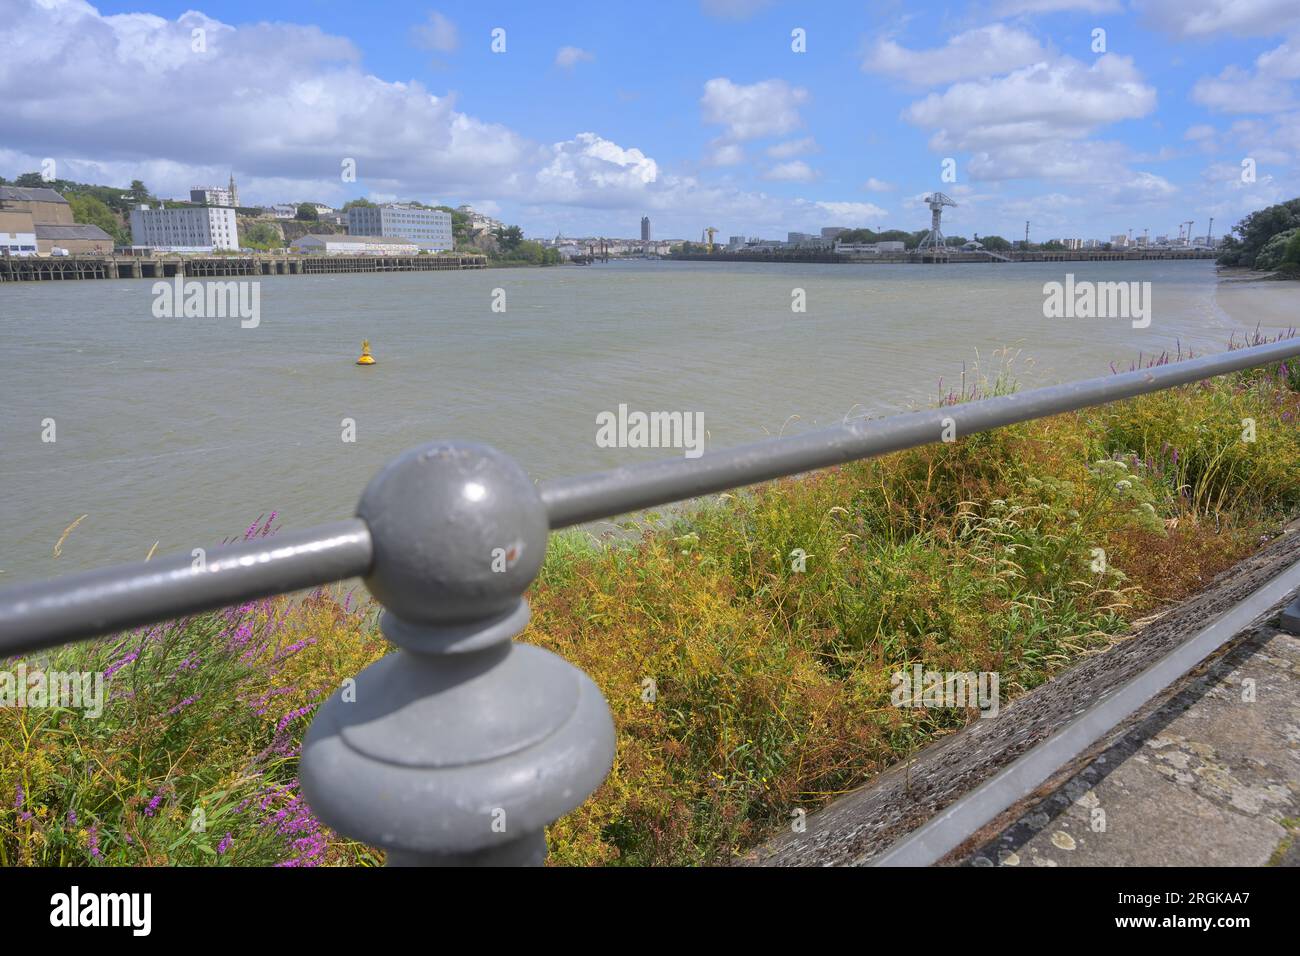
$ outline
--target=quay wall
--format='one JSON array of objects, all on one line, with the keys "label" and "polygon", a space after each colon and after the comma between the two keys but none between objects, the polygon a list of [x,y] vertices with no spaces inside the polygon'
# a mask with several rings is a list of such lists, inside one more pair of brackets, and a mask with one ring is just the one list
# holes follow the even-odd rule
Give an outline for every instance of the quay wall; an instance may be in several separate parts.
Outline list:
[{"label": "quay wall", "polygon": [[1214,259],[1219,254],[1210,250],[1138,250],[1116,251],[1064,250],[998,253],[956,252],[941,254],[908,252],[871,255],[850,255],[818,252],[765,254],[736,252],[695,253],[674,255],[670,259],[682,261],[709,261],[779,263],[783,262],[913,264],[1029,262],[1178,260],[1187,259]]},{"label": "quay wall", "polygon": [[0,257],[0,281],[56,281],[102,279],[165,279],[180,276],[191,278],[390,272],[434,271],[486,268],[487,258],[481,255],[343,256],[279,255],[205,256],[101,256],[79,255],[66,257]]}]

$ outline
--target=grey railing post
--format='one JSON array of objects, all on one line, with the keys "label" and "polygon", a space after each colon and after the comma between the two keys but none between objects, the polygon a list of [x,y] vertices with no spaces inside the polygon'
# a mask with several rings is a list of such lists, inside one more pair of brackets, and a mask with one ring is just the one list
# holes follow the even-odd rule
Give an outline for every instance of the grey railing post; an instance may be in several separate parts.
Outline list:
[{"label": "grey railing post", "polygon": [[381,630],[399,650],[370,666],[322,705],[304,740],[300,777],[306,800],[318,817],[338,832],[386,850],[389,865],[505,865],[541,863],[546,855],[544,827],[581,804],[605,777],[613,761],[615,735],[609,710],[597,687],[586,675],[549,651],[513,641],[530,615],[523,593],[542,565],[549,528],[546,511],[530,478],[512,459],[487,446],[469,443],[433,443],[402,454],[370,481],[357,510],[370,529],[375,557],[365,584],[384,607]]}]

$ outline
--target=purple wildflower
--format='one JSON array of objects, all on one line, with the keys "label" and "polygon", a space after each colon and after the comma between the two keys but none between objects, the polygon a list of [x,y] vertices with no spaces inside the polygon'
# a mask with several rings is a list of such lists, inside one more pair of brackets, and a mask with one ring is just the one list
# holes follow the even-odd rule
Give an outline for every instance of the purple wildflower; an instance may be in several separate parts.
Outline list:
[{"label": "purple wildflower", "polygon": [[116,662],[110,665],[105,671],[103,676],[106,680],[123,667],[133,662],[139,658],[139,651],[132,651]]},{"label": "purple wildflower", "polygon": [[227,832],[224,838],[220,842],[217,848],[218,855],[224,855],[233,843],[233,838],[231,833]]},{"label": "purple wildflower", "polygon": [[294,720],[311,712],[314,705],[308,705],[292,711],[284,715],[279,721],[276,728],[277,732],[281,731]]},{"label": "purple wildflower", "polygon": [[167,711],[167,715],[175,715],[185,708],[197,701],[201,697],[200,693],[186,698],[176,705],[171,708]]}]

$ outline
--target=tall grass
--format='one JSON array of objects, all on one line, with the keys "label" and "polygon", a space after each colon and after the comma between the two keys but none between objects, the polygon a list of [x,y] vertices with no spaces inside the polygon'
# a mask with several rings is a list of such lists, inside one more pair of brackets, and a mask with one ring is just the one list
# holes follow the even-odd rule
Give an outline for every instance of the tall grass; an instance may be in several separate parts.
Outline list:
[{"label": "tall grass", "polygon": [[[1108,647],[1134,618],[1190,593],[1258,545],[1261,533],[1300,510],[1300,378],[1294,363],[1231,376],[709,499],[688,512],[659,517],[603,542],[578,532],[553,535],[545,567],[528,595],[535,615],[523,639],[553,649],[592,675],[610,701],[620,735],[615,768],[591,800],[551,829],[552,862],[563,864],[701,864],[722,862],[921,747],[975,719],[975,711],[891,707],[890,675],[917,662],[937,671],[998,671],[1004,698],[1026,691],[1078,659]],[[0,865],[306,865],[376,863],[374,852],[326,832],[303,805],[296,781],[298,747],[313,710],[340,682],[386,652],[370,607],[324,590],[303,598],[263,601],[53,653],[45,667],[107,673],[111,703],[96,721],[69,710],[0,709]],[[1254,442],[1243,440],[1245,419],[1254,420]],[[249,535],[270,533],[270,521],[249,528]]]}]

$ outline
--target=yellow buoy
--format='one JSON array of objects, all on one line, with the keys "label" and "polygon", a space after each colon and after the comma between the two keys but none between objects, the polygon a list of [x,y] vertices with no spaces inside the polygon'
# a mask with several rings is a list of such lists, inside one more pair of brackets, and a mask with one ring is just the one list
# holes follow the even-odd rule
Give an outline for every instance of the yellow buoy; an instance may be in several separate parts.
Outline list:
[{"label": "yellow buoy", "polygon": [[374,365],[376,361],[372,354],[368,340],[363,340],[362,347],[362,355],[357,359],[355,364],[360,365]]}]

